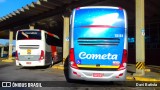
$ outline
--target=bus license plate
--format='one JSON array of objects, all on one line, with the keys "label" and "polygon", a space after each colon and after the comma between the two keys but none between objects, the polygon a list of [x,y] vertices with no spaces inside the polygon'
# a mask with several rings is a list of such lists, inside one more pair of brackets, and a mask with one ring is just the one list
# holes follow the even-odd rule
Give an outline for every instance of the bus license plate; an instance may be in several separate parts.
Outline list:
[{"label": "bus license plate", "polygon": [[31,64],[31,62],[26,62],[26,64]]},{"label": "bus license plate", "polygon": [[105,75],[102,73],[93,73],[93,77],[103,77]]}]

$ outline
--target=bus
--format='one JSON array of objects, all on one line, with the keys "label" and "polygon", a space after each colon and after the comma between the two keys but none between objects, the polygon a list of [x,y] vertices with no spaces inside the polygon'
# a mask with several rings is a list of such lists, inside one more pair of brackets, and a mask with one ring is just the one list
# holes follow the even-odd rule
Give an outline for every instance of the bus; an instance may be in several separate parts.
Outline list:
[{"label": "bus", "polygon": [[18,30],[16,34],[16,66],[28,67],[37,66],[44,66],[48,65],[52,66],[54,63],[58,62],[57,49],[56,41],[60,40],[59,39],[59,37],[57,35],[47,32],[43,30],[35,29],[32,30],[28,29],[21,29],[23,30]]},{"label": "bus", "polygon": [[123,8],[119,7],[107,6],[88,6],[84,7],[80,7],[73,9],[72,13],[70,17],[70,33],[69,38],[70,36],[69,48],[68,69],[68,73],[66,79],[69,83],[76,80],[95,81],[124,81],[126,80],[127,62],[128,44],[127,37],[127,17],[126,12]]}]

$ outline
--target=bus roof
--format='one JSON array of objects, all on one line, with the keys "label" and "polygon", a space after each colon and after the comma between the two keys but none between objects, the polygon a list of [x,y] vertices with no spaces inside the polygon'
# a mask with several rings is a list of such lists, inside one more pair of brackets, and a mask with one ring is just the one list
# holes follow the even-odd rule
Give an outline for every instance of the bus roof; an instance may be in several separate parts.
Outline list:
[{"label": "bus roof", "polygon": [[114,9],[118,9],[122,10],[124,8],[119,7],[109,6],[88,6],[84,7],[79,7],[75,9],[83,9],[96,8],[103,8]]},{"label": "bus roof", "polygon": [[[17,30],[20,31],[40,31],[40,29],[20,29],[22,30]],[[43,31],[44,31],[44,30],[43,29]]]}]

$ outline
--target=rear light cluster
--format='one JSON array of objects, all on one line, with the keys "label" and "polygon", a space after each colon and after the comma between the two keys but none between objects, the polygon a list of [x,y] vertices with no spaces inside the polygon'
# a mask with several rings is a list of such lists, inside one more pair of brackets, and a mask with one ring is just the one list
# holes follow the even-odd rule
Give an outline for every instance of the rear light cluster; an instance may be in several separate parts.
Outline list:
[{"label": "rear light cluster", "polygon": [[19,60],[18,55],[18,51],[16,49],[16,60]]},{"label": "rear light cluster", "polygon": [[75,61],[74,52],[74,48],[71,48],[70,50],[70,54],[69,58],[70,60],[70,64],[72,68],[78,69],[77,65]]},{"label": "rear light cluster", "polygon": [[44,51],[42,49],[41,52],[39,60],[43,60],[44,58]]},{"label": "rear light cluster", "polygon": [[126,69],[127,57],[127,50],[125,48],[123,51],[122,62],[119,67],[118,70],[122,70]]}]

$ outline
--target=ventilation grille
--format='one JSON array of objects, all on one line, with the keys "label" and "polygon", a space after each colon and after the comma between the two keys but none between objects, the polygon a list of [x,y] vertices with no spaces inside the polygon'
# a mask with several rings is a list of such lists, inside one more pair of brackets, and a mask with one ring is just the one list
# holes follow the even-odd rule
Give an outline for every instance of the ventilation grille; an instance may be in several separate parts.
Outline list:
[{"label": "ventilation grille", "polygon": [[85,46],[89,45],[87,46],[94,45],[118,45],[120,43],[120,39],[118,38],[78,38],[78,44],[81,45],[87,45]]},{"label": "ventilation grille", "polygon": [[19,48],[22,49],[39,49],[39,45],[19,45]]}]

